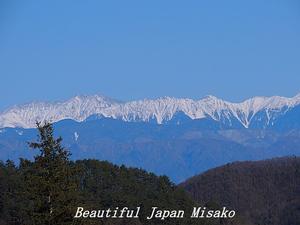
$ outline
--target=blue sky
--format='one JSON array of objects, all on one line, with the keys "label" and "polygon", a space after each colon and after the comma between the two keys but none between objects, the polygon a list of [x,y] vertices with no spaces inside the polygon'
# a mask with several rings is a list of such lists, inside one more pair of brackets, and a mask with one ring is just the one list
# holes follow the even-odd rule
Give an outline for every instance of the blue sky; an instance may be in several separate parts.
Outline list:
[{"label": "blue sky", "polygon": [[22,1],[0,1],[0,110],[12,105],[37,100],[62,100],[78,94],[91,94],[100,93],[117,99],[126,100],[163,96],[188,97],[197,99],[209,94],[232,101],[240,101],[253,95],[274,95],[293,96],[300,91],[300,2],[296,0],[260,0],[242,1],[238,0],[184,1],[169,0],[133,1],[98,1],[50,0]]}]

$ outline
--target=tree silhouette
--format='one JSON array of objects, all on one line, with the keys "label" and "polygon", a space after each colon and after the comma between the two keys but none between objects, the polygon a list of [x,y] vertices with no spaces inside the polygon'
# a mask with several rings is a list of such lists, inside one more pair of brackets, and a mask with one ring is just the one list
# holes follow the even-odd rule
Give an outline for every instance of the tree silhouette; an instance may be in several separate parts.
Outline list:
[{"label": "tree silhouette", "polygon": [[61,146],[62,138],[60,137],[55,139],[53,135],[53,127],[51,123],[47,122],[43,124],[37,122],[38,134],[38,141],[29,143],[29,146],[34,149],[39,149],[40,153],[36,157],[28,181],[34,209],[31,217],[35,225],[56,225],[71,224],[74,204],[76,197],[76,185],[70,164],[69,158],[70,152]]}]

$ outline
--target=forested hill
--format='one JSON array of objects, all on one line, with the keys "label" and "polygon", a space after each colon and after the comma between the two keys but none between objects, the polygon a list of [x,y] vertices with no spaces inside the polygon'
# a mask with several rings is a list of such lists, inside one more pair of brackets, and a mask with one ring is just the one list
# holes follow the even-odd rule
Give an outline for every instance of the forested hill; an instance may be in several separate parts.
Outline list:
[{"label": "forested hill", "polygon": [[181,184],[191,195],[197,202],[202,203],[210,201],[219,204],[227,206],[234,209],[248,221],[256,225],[300,225],[300,157],[286,157],[254,162],[237,162],[213,169],[192,178]]},{"label": "forested hill", "polygon": [[[66,194],[71,194],[70,199],[72,202],[70,210],[71,213],[65,213],[61,216],[66,220],[62,224],[102,224],[118,225],[123,224],[199,224],[197,223],[192,223],[188,220],[170,221],[150,220],[146,222],[145,215],[150,214],[151,206],[157,206],[163,208],[185,209],[190,211],[194,203],[183,190],[179,189],[169,181],[167,177],[159,177],[139,169],[120,167],[107,162],[102,162],[95,160],[84,160],[82,161],[73,162],[70,166],[76,173],[74,176],[75,184],[78,188]],[[36,214],[47,216],[47,213],[42,214],[40,209],[37,214],[37,206],[43,201],[44,197],[36,193],[35,181],[33,177],[37,170],[34,163],[22,161],[20,167],[16,167],[13,163],[8,161],[7,163],[0,163],[0,225],[21,225],[36,224]],[[136,208],[138,205],[142,207],[141,219],[122,220],[114,219],[108,220],[94,219],[79,221],[72,220],[78,206],[81,206],[87,209],[102,209],[118,207],[123,207]],[[43,224],[41,219],[39,224]],[[63,207],[60,203],[59,207]]]},{"label": "forested hill", "polygon": [[[170,182],[167,176],[158,176],[140,169],[117,166],[107,162],[95,160],[70,161],[70,152],[61,145],[62,139],[53,137],[54,130],[51,123],[37,124],[39,134],[36,142],[30,142],[29,146],[34,149],[39,149],[39,153],[32,161],[21,158],[18,167],[12,161],[0,162],[0,225],[27,225],[31,224],[38,225],[90,225],[94,224],[109,225],[122,225],[126,224],[137,225],[156,225],[160,224],[173,225],[203,225],[209,221],[210,225],[233,224],[231,220],[222,221],[218,217],[211,221],[195,218],[185,217],[167,218],[163,220],[160,216],[147,220],[147,216],[151,215],[152,207],[157,207],[162,210],[181,210],[192,213],[192,208],[199,205],[182,189]],[[80,219],[74,218],[79,206],[89,210],[101,210],[124,207],[133,208],[140,207],[141,211],[137,219],[123,217],[91,218],[84,216]],[[206,208],[211,208],[208,204]]]}]

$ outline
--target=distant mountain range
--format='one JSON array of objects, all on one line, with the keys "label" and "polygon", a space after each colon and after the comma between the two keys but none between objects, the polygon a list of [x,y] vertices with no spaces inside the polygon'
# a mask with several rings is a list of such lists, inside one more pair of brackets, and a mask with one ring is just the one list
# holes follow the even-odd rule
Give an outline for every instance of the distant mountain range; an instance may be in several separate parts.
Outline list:
[{"label": "distant mountain range", "polygon": [[35,122],[47,120],[54,122],[56,134],[63,137],[65,146],[71,150],[73,159],[94,158],[141,168],[160,174],[167,174],[174,182],[180,182],[191,176],[208,169],[238,160],[254,160],[280,156],[300,155],[300,94],[292,98],[278,97],[255,97],[240,103],[232,103],[209,96],[197,101],[189,99],[179,99],[167,97],[151,100],[146,100],[127,102],[122,102],[101,96],[96,95],[92,96],[78,96],[64,102],[47,103],[35,102],[10,108],[0,114],[0,160],[12,159],[16,160],[20,157],[32,157],[33,152],[29,151],[26,143],[36,139]]},{"label": "distant mountain range", "polygon": [[184,99],[165,97],[152,100],[147,99],[143,100],[127,102],[122,102],[98,95],[88,96],[77,96],[66,101],[50,103],[42,102],[35,102],[23,105],[13,107],[1,113],[0,114],[0,128],[8,127],[35,128],[35,121],[49,120],[55,122],[66,119],[71,119],[80,122],[85,120],[92,115],[107,118],[119,119],[129,122],[147,122],[154,121],[160,124],[166,123],[174,118],[176,114],[182,113],[191,119],[210,119],[219,123],[221,127],[232,128],[267,128],[276,126],[281,124],[284,117],[288,114],[293,114],[299,110],[300,100],[300,93],[292,98],[281,97],[277,96],[269,97],[255,97],[239,103],[233,103],[222,100],[212,96],[208,96],[200,100]]}]

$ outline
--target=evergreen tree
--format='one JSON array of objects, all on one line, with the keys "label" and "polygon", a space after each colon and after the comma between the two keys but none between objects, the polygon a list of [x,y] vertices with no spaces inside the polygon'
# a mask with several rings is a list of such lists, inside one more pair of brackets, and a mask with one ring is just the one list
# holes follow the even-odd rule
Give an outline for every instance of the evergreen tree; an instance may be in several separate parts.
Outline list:
[{"label": "evergreen tree", "polygon": [[71,224],[74,211],[76,195],[76,182],[74,179],[74,174],[72,174],[72,170],[69,159],[70,152],[61,146],[62,138],[60,137],[55,139],[53,135],[53,128],[51,123],[46,122],[43,124],[37,122],[38,133],[38,141],[29,143],[29,146],[34,149],[39,149],[40,153],[36,157],[28,179],[31,197],[33,204],[33,212],[31,217],[35,225],[58,225]]}]

